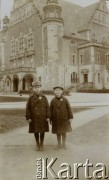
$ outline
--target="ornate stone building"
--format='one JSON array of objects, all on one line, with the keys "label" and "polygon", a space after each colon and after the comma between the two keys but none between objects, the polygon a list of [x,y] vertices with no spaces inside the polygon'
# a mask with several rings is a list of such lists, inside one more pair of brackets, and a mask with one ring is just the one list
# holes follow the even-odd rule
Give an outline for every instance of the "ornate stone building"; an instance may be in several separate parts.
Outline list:
[{"label": "ornate stone building", "polygon": [[88,88],[95,88],[100,89],[104,88],[109,89],[109,14],[105,0],[101,0],[96,3],[86,7],[82,7],[63,0],[14,0],[14,3],[10,18],[10,20],[6,15],[3,20],[3,28],[0,33],[0,70],[1,90],[14,92],[18,92],[20,90],[28,90],[30,87],[33,80],[38,79],[42,81],[43,87],[45,89],[52,89],[53,86],[58,83],[62,84],[65,88],[69,87]]}]

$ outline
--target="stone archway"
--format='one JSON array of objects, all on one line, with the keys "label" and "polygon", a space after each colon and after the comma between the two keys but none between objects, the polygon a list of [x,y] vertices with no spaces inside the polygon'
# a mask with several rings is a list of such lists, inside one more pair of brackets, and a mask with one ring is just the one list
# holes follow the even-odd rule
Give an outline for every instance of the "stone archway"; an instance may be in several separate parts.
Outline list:
[{"label": "stone archway", "polygon": [[13,80],[13,92],[18,92],[19,88],[19,79],[18,75],[14,75]]},{"label": "stone archway", "polygon": [[34,79],[33,75],[29,74],[28,74],[24,76],[23,79],[22,84],[23,82],[23,90],[29,90],[32,85],[33,79]]}]

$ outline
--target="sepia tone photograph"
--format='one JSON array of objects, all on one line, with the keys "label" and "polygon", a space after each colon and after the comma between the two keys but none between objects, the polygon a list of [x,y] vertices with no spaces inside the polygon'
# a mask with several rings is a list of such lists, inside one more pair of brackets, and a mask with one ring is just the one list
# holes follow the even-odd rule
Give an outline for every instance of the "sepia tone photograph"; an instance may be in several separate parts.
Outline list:
[{"label": "sepia tone photograph", "polygon": [[51,180],[58,179],[78,179],[82,180],[89,179],[109,179],[109,0],[0,0],[0,180],[26,180],[47,179]]}]

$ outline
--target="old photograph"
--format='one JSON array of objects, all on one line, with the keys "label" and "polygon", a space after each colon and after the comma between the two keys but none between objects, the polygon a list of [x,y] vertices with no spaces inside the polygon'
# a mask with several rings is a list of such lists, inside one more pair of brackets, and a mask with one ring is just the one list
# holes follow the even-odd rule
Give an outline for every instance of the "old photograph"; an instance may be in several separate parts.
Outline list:
[{"label": "old photograph", "polygon": [[109,0],[0,0],[0,180],[26,180],[47,179],[51,180],[58,179],[78,179],[82,180],[89,179],[109,179]]}]

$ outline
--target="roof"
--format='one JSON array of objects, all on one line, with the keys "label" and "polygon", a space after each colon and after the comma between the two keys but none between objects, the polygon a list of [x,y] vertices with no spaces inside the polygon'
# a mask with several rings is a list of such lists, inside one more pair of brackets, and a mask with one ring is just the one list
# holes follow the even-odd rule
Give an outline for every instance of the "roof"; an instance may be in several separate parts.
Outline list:
[{"label": "roof", "polygon": [[78,31],[80,31],[85,30],[89,28],[89,24],[92,16],[93,16],[95,11],[97,8],[99,4],[99,2],[96,3],[89,6],[87,6],[81,9],[78,15]]},{"label": "roof", "polygon": [[78,32],[77,31],[77,15],[78,13],[83,7],[80,6],[66,1],[65,0],[61,0],[62,10],[62,15],[64,22],[64,34],[67,35],[74,33]]},{"label": "roof", "polygon": [[[62,17],[64,21],[64,33],[67,35],[71,34],[73,32],[74,34],[77,30],[77,26],[75,25],[76,23],[76,12],[80,10],[82,7],[78,5],[68,2],[65,0],[59,0],[59,4],[61,5],[62,9]],[[33,0],[34,3],[36,7],[40,12],[41,16],[43,16],[43,8],[46,3],[46,0]]]},{"label": "roof", "polygon": [[[90,21],[92,16],[93,16],[95,11],[98,7],[100,3],[100,1],[94,4],[90,5],[86,7],[83,7],[72,3],[67,1],[68,0],[58,0],[59,3],[62,7],[62,17],[64,21],[64,34],[67,35],[71,35],[73,33],[77,33],[75,32],[85,30],[89,28]],[[46,1],[48,0],[32,0],[36,8],[39,10],[40,14],[42,17],[43,19],[43,8],[46,4]]]}]

